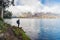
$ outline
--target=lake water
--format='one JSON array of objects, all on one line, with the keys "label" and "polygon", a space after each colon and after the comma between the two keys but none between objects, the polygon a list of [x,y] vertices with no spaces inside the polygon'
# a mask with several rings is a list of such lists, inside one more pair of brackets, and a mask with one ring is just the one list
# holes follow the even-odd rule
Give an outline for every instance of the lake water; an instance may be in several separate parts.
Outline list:
[{"label": "lake water", "polygon": [[[20,27],[24,28],[23,29],[29,37],[33,40],[60,40],[60,19],[20,19]],[[17,26],[17,25],[16,21],[20,18],[15,18],[11,19],[4,19],[6,23],[11,24],[13,27],[13,25]]]}]

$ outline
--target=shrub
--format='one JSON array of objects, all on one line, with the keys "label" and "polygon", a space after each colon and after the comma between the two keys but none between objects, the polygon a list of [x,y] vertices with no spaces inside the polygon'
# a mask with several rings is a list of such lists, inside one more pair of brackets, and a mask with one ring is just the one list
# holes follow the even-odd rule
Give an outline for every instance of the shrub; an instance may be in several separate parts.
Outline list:
[{"label": "shrub", "polygon": [[0,20],[3,21],[3,20],[0,16]]}]

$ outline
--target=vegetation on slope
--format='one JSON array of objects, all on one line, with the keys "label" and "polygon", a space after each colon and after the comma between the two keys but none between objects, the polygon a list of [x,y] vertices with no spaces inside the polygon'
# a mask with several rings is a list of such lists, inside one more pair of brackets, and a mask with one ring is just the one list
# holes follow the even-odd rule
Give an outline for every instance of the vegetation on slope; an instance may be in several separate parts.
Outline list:
[{"label": "vegetation on slope", "polygon": [[4,23],[1,19],[0,22],[0,40],[31,40],[25,33],[22,28],[19,28],[15,26],[12,26],[9,24]]}]

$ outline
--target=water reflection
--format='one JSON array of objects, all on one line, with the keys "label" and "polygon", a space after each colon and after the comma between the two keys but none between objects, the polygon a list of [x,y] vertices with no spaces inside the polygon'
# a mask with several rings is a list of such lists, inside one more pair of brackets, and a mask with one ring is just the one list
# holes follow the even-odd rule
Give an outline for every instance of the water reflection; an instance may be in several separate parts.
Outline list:
[{"label": "water reflection", "polygon": [[[20,27],[22,27],[26,33],[32,40],[38,39],[38,34],[40,32],[40,19],[20,19]],[[8,24],[15,25],[16,27],[17,25],[16,22],[18,20],[18,18],[16,19],[15,17],[14,19],[10,19],[10,20],[9,19],[5,19],[5,22],[7,22]],[[8,22],[7,21],[8,21]],[[9,23],[10,22],[10,23]]]},{"label": "water reflection", "polygon": [[[20,19],[21,25],[20,23],[20,27],[22,27],[28,36],[33,40],[60,40],[60,19]],[[5,22],[6,22],[12,25],[13,25],[17,26],[16,21],[18,19],[13,18],[15,19],[12,19],[8,20],[10,19],[6,20],[5,18]],[[7,21],[8,21],[9,22],[7,22]]]},{"label": "water reflection", "polygon": [[40,27],[41,28],[40,31],[42,32],[40,32],[38,40],[60,40],[60,30],[59,32],[60,28],[60,19],[41,19],[40,22],[41,20],[40,24],[41,22]]}]

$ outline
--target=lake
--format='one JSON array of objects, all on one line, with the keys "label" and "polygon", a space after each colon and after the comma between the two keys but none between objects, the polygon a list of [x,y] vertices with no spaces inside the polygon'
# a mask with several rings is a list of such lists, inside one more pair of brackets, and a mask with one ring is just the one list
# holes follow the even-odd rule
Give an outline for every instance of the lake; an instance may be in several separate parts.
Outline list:
[{"label": "lake", "polygon": [[13,25],[17,26],[16,20],[17,21],[19,19],[20,19],[20,28],[21,26],[26,33],[31,39],[32,40],[60,40],[60,19],[30,19],[24,18],[26,19],[20,18],[22,19],[19,18],[13,18],[11,19],[4,19],[5,22],[12,25],[13,27]]}]

